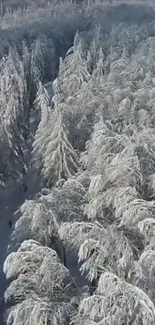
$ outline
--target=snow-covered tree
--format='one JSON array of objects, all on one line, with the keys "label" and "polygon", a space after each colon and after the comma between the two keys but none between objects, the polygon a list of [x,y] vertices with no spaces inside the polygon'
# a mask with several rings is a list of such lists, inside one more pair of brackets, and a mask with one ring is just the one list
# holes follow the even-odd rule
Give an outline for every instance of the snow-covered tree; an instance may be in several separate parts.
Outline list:
[{"label": "snow-covered tree", "polygon": [[53,211],[49,208],[47,204],[39,202],[36,200],[26,200],[24,204],[20,208],[19,212],[20,218],[16,221],[13,232],[11,236],[13,246],[17,247],[25,240],[32,239],[37,241],[44,245],[48,246],[54,249],[58,250],[62,247],[58,235],[58,231],[59,225],[56,217]]},{"label": "snow-covered tree", "polygon": [[[68,133],[66,128],[63,122],[62,113],[58,109],[53,112],[49,112],[50,108],[45,107],[42,114],[41,121],[39,125],[35,136],[35,140],[33,144],[33,154],[35,155],[36,167],[41,167],[41,175],[45,184],[50,187],[54,183],[62,178],[66,179],[72,175],[76,172],[79,164],[78,160],[78,156],[68,139]],[[45,121],[44,117],[46,112],[48,112],[48,119],[47,116]],[[42,161],[42,167],[37,165],[37,161],[40,164]],[[42,127],[44,128],[44,132],[42,132]]]},{"label": "snow-covered tree", "polygon": [[78,31],[75,35],[73,47],[67,52],[65,60],[61,64],[60,68],[59,77],[61,81],[61,90],[65,98],[69,96],[75,95],[78,90],[79,90],[81,86],[84,81],[88,82],[90,75],[88,71],[86,62],[84,58],[83,52],[84,52],[82,44],[82,40],[79,36]]},{"label": "snow-covered tree", "polygon": [[73,178],[69,178],[66,182],[65,179],[61,179],[56,183],[56,187],[55,188],[53,187],[50,193],[46,195],[40,195],[39,200],[39,202],[43,203],[48,204],[58,217],[58,218],[61,222],[64,221],[71,221],[79,220],[79,221],[83,220],[84,207],[85,201],[85,197],[86,191],[84,187],[77,179]]},{"label": "snow-covered tree", "polygon": [[106,271],[114,272],[123,279],[128,280],[128,274],[133,262],[134,254],[136,249],[137,249],[136,253],[138,254],[138,248],[134,247],[139,243],[133,242],[131,236],[129,241],[127,237],[123,231],[117,231],[113,226],[107,229],[100,224],[95,222],[94,223],[80,222],[74,222],[72,223],[66,223],[62,224],[59,230],[59,234],[61,239],[73,248],[78,250],[79,261],[81,265],[80,269],[82,273],[86,273],[91,282],[92,281],[100,276],[100,274]]},{"label": "snow-covered tree", "polygon": [[31,240],[23,242],[18,251],[9,255],[4,263],[4,267],[3,269],[7,279],[12,281],[7,289],[5,293],[5,301],[8,306],[13,306],[9,311],[7,319],[7,324],[26,323],[31,324],[32,320],[41,324],[45,321],[55,322],[55,324],[66,324],[66,321],[69,320],[71,314],[74,310],[74,303],[72,303],[72,299],[79,294],[75,284],[69,272],[61,263],[56,252],[50,248],[41,246],[38,242]]},{"label": "snow-covered tree", "polygon": [[119,279],[116,275],[112,273],[107,272],[100,276],[97,290],[92,296],[84,299],[81,303],[79,307],[78,313],[73,317],[72,323],[75,325],[94,325],[99,323],[101,324],[110,325],[114,324],[118,325],[128,323],[138,325],[143,324],[141,325],[151,324],[153,325],[155,321],[155,310],[154,305],[150,299],[142,290],[137,287],[127,283]]},{"label": "snow-covered tree", "polygon": [[[27,129],[28,103],[26,96],[27,96],[27,87],[24,74],[24,70],[23,63],[20,59],[17,51],[10,48],[9,55],[1,60],[0,65],[1,76],[0,81],[0,98],[1,116],[0,120],[1,142],[1,147],[2,163],[0,167],[1,173],[4,174],[4,182],[8,182],[12,179],[20,180],[21,175],[23,167],[25,167],[24,151],[25,149],[25,137]],[[4,158],[8,160],[7,165],[3,165]]]}]

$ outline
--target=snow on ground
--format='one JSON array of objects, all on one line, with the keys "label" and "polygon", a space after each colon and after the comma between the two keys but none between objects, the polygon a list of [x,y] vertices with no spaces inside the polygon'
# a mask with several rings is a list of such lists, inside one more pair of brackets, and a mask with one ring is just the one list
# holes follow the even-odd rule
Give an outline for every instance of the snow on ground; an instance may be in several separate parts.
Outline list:
[{"label": "snow on ground", "polygon": [[82,277],[81,274],[79,270],[78,261],[78,257],[72,252],[68,250],[66,253],[66,266],[69,270],[76,283],[78,287],[82,287],[83,286],[88,285],[90,284],[83,275]]}]

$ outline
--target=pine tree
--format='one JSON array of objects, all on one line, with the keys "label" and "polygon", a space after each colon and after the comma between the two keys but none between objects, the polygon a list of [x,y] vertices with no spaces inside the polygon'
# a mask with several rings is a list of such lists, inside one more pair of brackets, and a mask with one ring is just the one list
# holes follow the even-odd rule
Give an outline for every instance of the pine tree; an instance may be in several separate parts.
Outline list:
[{"label": "pine tree", "polygon": [[68,140],[68,136],[67,131],[64,124],[62,120],[61,112],[57,113],[56,111],[54,119],[56,123],[53,129],[50,137],[50,141],[47,146],[45,154],[43,170],[42,173],[44,178],[48,185],[53,181],[56,181],[62,178],[66,179],[72,175],[76,172],[79,164],[78,161],[78,157],[76,153],[71,145]]},{"label": "pine tree", "polygon": [[[36,160],[39,164],[39,167],[41,171],[41,176],[45,184],[50,187],[54,183],[62,178],[66,179],[72,175],[76,172],[79,164],[77,154],[68,140],[68,133],[66,128],[63,122],[62,116],[62,112],[60,111],[61,105],[58,105],[53,113],[48,106],[42,107],[42,112],[41,121],[39,125],[35,136],[35,140],[33,146],[33,154],[35,154]],[[43,119],[46,111],[49,117],[50,118]],[[42,128],[44,128],[44,132],[42,132]]]}]

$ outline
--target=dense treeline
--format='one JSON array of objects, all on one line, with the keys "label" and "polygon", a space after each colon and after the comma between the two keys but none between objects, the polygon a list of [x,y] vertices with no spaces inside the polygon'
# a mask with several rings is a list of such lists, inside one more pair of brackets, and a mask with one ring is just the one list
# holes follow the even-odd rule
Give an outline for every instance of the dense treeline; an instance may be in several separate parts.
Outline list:
[{"label": "dense treeline", "polygon": [[[0,148],[1,160],[0,169],[1,191],[8,191],[17,183],[22,183],[29,174],[33,175],[33,180],[29,181],[28,187],[39,180],[40,190],[24,202],[17,212],[18,217],[13,229],[7,257],[2,268],[8,280],[8,287],[4,296],[7,310],[6,315],[6,325],[41,325],[45,324],[66,325],[155,325],[155,195],[155,32],[154,7],[141,1],[129,5],[121,1],[109,2],[90,2],[79,5],[67,2],[57,3],[40,1],[35,12],[26,1],[27,8],[8,12],[4,14],[0,23],[2,41],[5,34],[5,43],[1,41],[0,82],[0,101],[1,105],[0,126]],[[78,257],[79,271],[87,279],[85,286],[79,286],[69,271],[70,267],[66,262],[66,253],[69,249]],[[12,5],[18,5],[18,1]]]}]

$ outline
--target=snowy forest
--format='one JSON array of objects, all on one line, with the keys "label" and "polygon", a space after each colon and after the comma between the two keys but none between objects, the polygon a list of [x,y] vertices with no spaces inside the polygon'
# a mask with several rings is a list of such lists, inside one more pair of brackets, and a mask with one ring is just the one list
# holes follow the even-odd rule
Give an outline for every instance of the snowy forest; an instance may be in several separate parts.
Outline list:
[{"label": "snowy forest", "polygon": [[154,1],[138,0],[86,0],[82,1],[56,0],[0,0],[0,245],[0,324],[13,325],[155,325],[155,5]]}]

